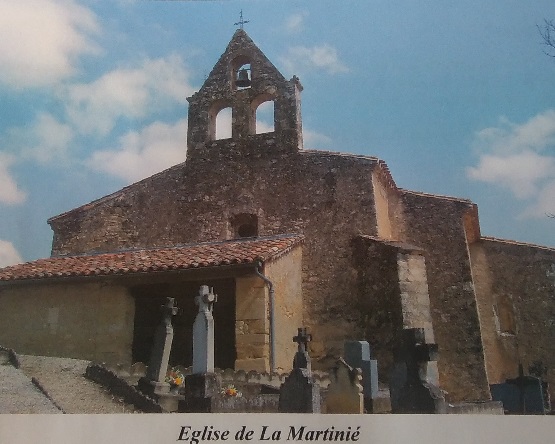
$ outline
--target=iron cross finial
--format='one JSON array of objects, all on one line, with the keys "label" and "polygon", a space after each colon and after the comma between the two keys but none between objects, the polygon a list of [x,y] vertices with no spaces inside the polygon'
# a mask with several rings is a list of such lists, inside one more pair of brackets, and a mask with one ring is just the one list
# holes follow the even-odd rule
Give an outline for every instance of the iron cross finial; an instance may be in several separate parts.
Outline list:
[{"label": "iron cross finial", "polygon": [[240,18],[239,22],[233,24],[236,26],[239,25],[241,30],[242,28],[243,30],[244,24],[249,23],[249,20],[244,20],[243,17],[243,12],[241,8],[240,13]]}]

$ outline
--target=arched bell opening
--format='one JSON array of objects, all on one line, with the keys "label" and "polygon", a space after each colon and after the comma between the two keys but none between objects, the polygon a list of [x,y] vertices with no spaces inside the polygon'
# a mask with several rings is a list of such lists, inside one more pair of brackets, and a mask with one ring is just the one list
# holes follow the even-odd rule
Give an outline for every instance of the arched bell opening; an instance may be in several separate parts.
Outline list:
[{"label": "arched bell opening", "polygon": [[231,83],[234,90],[241,90],[250,88],[252,84],[252,72],[250,60],[247,56],[241,55],[233,60],[231,64]]}]

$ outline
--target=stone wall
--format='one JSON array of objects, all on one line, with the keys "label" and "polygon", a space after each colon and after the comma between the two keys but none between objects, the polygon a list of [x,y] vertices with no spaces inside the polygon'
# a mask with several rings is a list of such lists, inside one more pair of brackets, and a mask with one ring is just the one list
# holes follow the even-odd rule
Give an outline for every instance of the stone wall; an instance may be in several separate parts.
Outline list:
[{"label": "stone wall", "polygon": [[[373,355],[378,360],[380,380],[387,382],[394,363],[395,353],[401,346],[402,330],[409,328],[424,328],[426,332],[426,340],[430,343],[434,342],[434,337],[427,283],[425,261],[421,249],[399,242],[387,241],[367,236],[360,236],[354,241],[355,256],[358,269],[358,278],[360,289],[360,311],[365,324],[365,338],[371,345]],[[437,375],[437,369],[434,362],[431,374]]]},{"label": "stone wall", "polygon": [[237,214],[256,215],[258,234],[262,236],[286,233],[303,233],[306,239],[303,248],[303,317],[305,324],[313,329],[314,366],[327,369],[341,353],[344,339],[360,339],[360,320],[357,307],[356,271],[352,260],[351,243],[353,237],[361,233],[376,234],[376,222],[372,181],[372,170],[380,167],[376,158],[310,151],[284,152],[274,133],[246,137],[242,141],[221,140],[207,143],[205,156],[196,158],[124,189],[112,195],[49,220],[54,231],[53,254],[57,255],[116,250],[121,248],[162,246],[227,239],[232,236],[231,224]]},{"label": "stone wall", "polygon": [[555,267],[555,249],[489,238],[483,238],[471,245],[472,264],[479,307],[489,384],[506,382],[504,379],[518,377],[518,364],[522,362],[526,374],[531,366],[545,369],[546,373],[542,375],[550,384],[551,397],[555,396],[555,358],[552,351],[555,340],[555,276],[550,276]]},{"label": "stone wall", "polygon": [[269,317],[268,313],[269,299],[268,289],[264,281],[258,276],[249,275],[245,277],[236,278],[236,326],[235,330],[237,357],[235,364],[235,370],[255,370],[259,372],[269,372],[270,368],[269,361],[270,348],[269,343]]},{"label": "stone wall", "polygon": [[0,288],[0,344],[14,349],[19,353],[66,357],[114,363],[131,363],[131,346],[133,335],[134,301],[124,287],[111,286],[108,292],[102,283],[76,283],[66,282],[54,284],[38,283]]},{"label": "stone wall", "polygon": [[465,215],[476,210],[471,201],[404,191],[403,197],[407,231],[407,241],[422,248],[425,252],[430,303],[436,342],[439,346],[439,376],[441,387],[449,393],[449,400],[455,402],[466,400],[489,400],[490,396],[485,367],[484,350],[482,345],[480,325],[467,242],[467,234],[465,228]]},{"label": "stone wall", "polygon": [[296,247],[286,255],[268,263],[265,268],[265,273],[274,285],[275,297],[274,311],[276,344],[275,343],[276,354],[275,359],[276,371],[281,372],[289,372],[292,368],[293,358],[297,350],[297,344],[291,339],[297,334],[297,329],[303,325],[302,269],[302,247]]}]

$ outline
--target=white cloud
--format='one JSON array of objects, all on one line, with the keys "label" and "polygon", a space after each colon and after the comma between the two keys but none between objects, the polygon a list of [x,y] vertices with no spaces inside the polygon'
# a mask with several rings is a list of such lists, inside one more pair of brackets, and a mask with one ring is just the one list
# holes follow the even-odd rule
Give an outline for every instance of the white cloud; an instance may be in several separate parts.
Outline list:
[{"label": "white cloud", "polygon": [[481,151],[477,166],[467,169],[467,176],[471,179],[497,185],[510,191],[516,198],[526,201],[528,206],[522,215],[528,217],[545,217],[545,213],[555,213],[555,156],[554,152],[555,144],[555,110],[549,110],[535,116],[523,124],[514,124],[503,118],[498,127],[487,128],[478,132],[476,136],[475,145]]},{"label": "white cloud", "polygon": [[42,112],[37,115],[35,122],[27,126],[18,127],[12,128],[7,131],[7,143],[12,151],[17,151],[19,160],[32,160],[41,163],[46,163],[54,161],[63,161],[66,159],[69,146],[74,137],[74,132],[69,125],[61,123],[49,113]]},{"label": "white cloud", "polygon": [[9,168],[13,163],[15,159],[11,156],[0,152],[0,204],[9,204],[7,205],[19,204],[25,201],[26,197],[26,193],[21,190],[9,172]]},{"label": "white cloud", "polygon": [[288,17],[285,22],[285,29],[290,33],[295,33],[299,32],[303,29],[304,25],[304,20],[307,15],[307,12],[299,12],[294,14],[293,14]]},{"label": "white cloud", "polygon": [[5,267],[23,262],[22,257],[13,245],[12,243],[4,240],[0,240],[0,268]]},{"label": "white cloud", "polygon": [[287,53],[281,60],[286,69],[290,72],[301,72],[307,70],[312,70],[316,69],[325,71],[330,74],[335,74],[348,72],[349,70],[340,60],[336,48],[324,43],[323,45],[311,47],[299,46],[289,48]]},{"label": "white cloud", "polygon": [[542,151],[548,147],[553,147],[555,144],[555,110],[548,110],[533,117],[525,123],[520,125],[512,123],[505,118],[502,118],[498,127],[487,128],[478,132],[476,136],[475,145],[479,150],[506,153],[518,153],[527,150],[538,151]]},{"label": "white cloud", "polygon": [[91,39],[91,35],[99,31],[99,26],[95,15],[88,9],[70,0],[27,0],[23,1],[7,0],[0,0],[0,82],[19,89],[24,88],[51,85],[72,75],[76,70],[77,57],[87,53],[96,53],[98,49]]},{"label": "white cloud", "polygon": [[166,108],[173,103],[185,104],[187,96],[191,95],[194,90],[189,83],[188,79],[189,75],[182,58],[176,55],[171,55],[165,58],[144,60],[141,66],[137,68],[125,68],[117,69],[107,73],[92,83],[71,85],[66,90],[63,97],[67,102],[66,112],[70,121],[84,134],[94,134],[107,135],[112,129],[119,118],[142,118],[154,111],[158,111]]},{"label": "white cloud", "polygon": [[328,146],[332,140],[327,136],[323,134],[318,133],[314,131],[304,129],[303,132],[303,143],[305,148],[310,149],[316,149],[323,146]]},{"label": "white cloud", "polygon": [[129,183],[142,179],[176,164],[183,162],[186,156],[187,119],[183,119],[172,125],[156,122],[138,131],[130,132],[120,138],[118,147],[114,149],[95,152],[87,162],[88,166],[94,170],[104,172],[123,179]]}]

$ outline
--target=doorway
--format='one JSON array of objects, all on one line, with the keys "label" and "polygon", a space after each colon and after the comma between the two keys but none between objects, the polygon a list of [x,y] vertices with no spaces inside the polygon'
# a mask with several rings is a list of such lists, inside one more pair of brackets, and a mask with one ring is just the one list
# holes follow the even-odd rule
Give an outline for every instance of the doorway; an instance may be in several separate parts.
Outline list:
[{"label": "doorway", "polygon": [[214,280],[192,281],[173,283],[147,284],[132,287],[130,291],[135,300],[135,313],[132,352],[133,362],[143,362],[148,365],[153,344],[154,332],[162,320],[161,309],[166,297],[173,297],[180,313],[172,318],[174,333],[170,362],[170,366],[181,365],[187,367],[192,366],[193,325],[198,309],[194,301],[201,285],[207,285],[214,288],[214,292],[219,297],[213,308],[215,331],[215,366],[222,369],[229,368],[234,368],[236,357],[235,334],[235,279],[218,279]]}]

